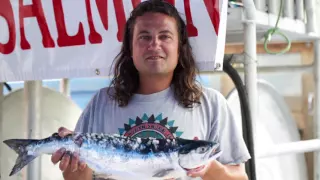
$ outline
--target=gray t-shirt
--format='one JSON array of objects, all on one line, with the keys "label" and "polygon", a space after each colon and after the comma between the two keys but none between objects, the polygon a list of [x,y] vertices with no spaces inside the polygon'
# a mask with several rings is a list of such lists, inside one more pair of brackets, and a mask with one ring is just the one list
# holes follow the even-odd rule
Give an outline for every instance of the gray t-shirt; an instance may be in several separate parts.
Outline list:
[{"label": "gray t-shirt", "polygon": [[193,109],[187,109],[178,104],[173,95],[173,89],[170,87],[160,92],[148,95],[135,94],[129,102],[128,106],[124,107],[119,107],[116,101],[109,98],[107,92],[107,88],[100,89],[94,96],[84,110],[76,126],[75,131],[85,132],[106,133],[115,133],[130,136],[151,136],[160,138],[167,137],[178,137],[190,139],[199,138],[197,139],[217,141],[221,144],[222,155],[217,160],[224,164],[236,164],[246,162],[250,157],[239,128],[236,127],[235,119],[223,95],[219,92],[213,89],[207,87],[203,87],[203,94],[200,105],[196,105]]}]

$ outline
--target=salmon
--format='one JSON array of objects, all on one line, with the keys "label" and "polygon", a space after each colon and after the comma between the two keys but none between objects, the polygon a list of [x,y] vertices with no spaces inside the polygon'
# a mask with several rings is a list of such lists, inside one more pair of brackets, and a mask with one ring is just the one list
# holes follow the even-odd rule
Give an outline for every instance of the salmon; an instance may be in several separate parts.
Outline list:
[{"label": "salmon", "polygon": [[3,142],[18,154],[15,164],[11,172],[10,177],[18,172],[34,159],[45,154],[50,155],[61,148],[65,148],[68,151],[78,153],[80,161],[85,163],[93,170],[97,177],[116,179],[137,179],[160,180],[173,178],[174,179],[185,177],[187,171],[203,167],[209,161],[218,157],[222,152],[219,148],[219,143],[210,141],[185,139],[181,138],[167,138],[162,139],[152,138],[128,137],[116,134],[79,133],[70,134],[64,137],[60,137],[57,132],[48,137],[43,139],[8,139]]}]

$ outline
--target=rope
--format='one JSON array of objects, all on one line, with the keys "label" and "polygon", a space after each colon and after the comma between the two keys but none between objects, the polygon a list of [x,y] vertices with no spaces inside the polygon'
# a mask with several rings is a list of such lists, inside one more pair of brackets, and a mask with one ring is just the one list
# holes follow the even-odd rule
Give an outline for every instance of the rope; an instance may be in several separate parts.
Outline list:
[{"label": "rope", "polygon": [[[265,51],[270,54],[281,54],[285,53],[290,50],[291,46],[291,40],[283,33],[279,30],[278,25],[281,15],[281,14],[283,11],[283,0],[281,0],[280,8],[279,11],[277,20],[274,28],[270,28],[266,33],[264,37],[265,37],[264,46]],[[287,46],[279,52],[275,52],[268,49],[268,42],[272,41],[271,40],[272,35],[275,35],[273,34],[277,34],[283,37],[287,42]]]}]

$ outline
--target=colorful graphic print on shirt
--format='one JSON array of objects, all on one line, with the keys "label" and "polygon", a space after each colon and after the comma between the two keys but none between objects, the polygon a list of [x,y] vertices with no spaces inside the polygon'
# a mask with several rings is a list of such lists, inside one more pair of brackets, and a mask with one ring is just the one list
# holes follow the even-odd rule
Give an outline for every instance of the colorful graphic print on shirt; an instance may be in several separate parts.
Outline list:
[{"label": "colorful graphic print on shirt", "polygon": [[152,113],[149,117],[146,113],[140,118],[138,115],[135,120],[130,118],[128,123],[124,124],[124,128],[118,128],[120,135],[131,137],[144,137],[165,138],[173,138],[180,137],[183,133],[184,132],[178,130],[178,127],[174,125],[175,120],[168,120],[168,117],[164,118],[162,118],[162,113],[161,113],[155,117]]}]

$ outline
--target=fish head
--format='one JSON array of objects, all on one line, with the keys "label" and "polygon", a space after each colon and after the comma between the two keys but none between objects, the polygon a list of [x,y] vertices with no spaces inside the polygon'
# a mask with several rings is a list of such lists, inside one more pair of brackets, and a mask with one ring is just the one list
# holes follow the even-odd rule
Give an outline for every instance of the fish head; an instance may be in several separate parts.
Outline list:
[{"label": "fish head", "polygon": [[178,158],[179,164],[183,169],[188,170],[196,169],[204,166],[210,159],[214,159],[215,158],[220,154],[219,145],[218,143],[209,141],[197,140],[188,140],[180,139],[180,147],[178,151]]}]

